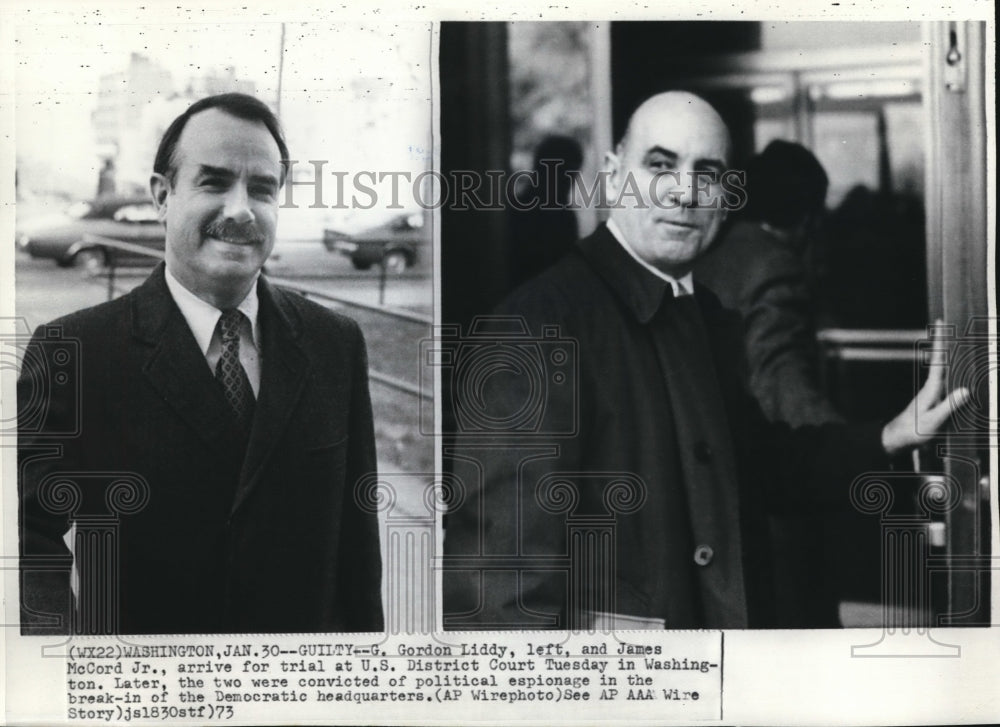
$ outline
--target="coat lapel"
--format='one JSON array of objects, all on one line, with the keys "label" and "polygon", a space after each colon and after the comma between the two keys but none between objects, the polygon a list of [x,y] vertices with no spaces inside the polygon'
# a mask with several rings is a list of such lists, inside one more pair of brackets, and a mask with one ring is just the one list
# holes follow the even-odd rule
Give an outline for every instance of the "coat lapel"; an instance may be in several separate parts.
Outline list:
[{"label": "coat lapel", "polygon": [[261,277],[258,288],[260,324],[262,339],[262,377],[252,430],[233,507],[234,512],[243,503],[258,481],[263,467],[279,441],[301,396],[306,384],[309,362],[298,340],[301,333],[298,315],[281,291],[274,288]]},{"label": "coat lapel", "polygon": [[183,316],[172,299],[164,277],[164,266],[162,262],[144,283],[132,294],[132,334],[148,347],[149,353],[143,366],[144,375],[165,401],[206,443],[214,447],[220,447],[230,439],[232,426],[224,396],[217,384]]},{"label": "coat lapel", "polygon": [[[219,449],[233,445],[233,421],[224,395],[214,378],[183,316],[172,299],[164,277],[164,265],[160,264],[132,296],[133,335],[149,348],[143,371],[146,378],[166,402],[208,445]],[[254,421],[233,506],[234,512],[251,492],[265,464],[285,429],[305,387],[310,364],[298,340],[301,333],[297,312],[281,293],[261,278],[258,287],[263,366],[261,383]]]}]

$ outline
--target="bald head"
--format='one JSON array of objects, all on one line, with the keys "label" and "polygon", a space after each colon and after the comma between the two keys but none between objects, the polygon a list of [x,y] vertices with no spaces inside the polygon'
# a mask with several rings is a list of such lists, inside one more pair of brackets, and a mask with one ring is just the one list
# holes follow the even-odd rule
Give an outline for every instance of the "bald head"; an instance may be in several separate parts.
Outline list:
[{"label": "bald head", "polygon": [[694,129],[707,136],[718,136],[724,143],[725,152],[723,161],[728,161],[731,150],[731,141],[729,131],[721,117],[710,104],[697,95],[683,91],[668,91],[650,97],[637,107],[630,117],[625,133],[617,145],[616,152],[620,154],[635,134],[650,134],[667,125],[674,127]]},{"label": "bald head", "polygon": [[614,153],[607,154],[610,216],[636,254],[648,263],[677,278],[683,277],[715,239],[726,213],[721,204],[720,182],[727,167],[731,145],[728,129],[716,111],[704,100],[690,93],[676,91],[658,94],[643,102],[631,116],[626,132]]}]

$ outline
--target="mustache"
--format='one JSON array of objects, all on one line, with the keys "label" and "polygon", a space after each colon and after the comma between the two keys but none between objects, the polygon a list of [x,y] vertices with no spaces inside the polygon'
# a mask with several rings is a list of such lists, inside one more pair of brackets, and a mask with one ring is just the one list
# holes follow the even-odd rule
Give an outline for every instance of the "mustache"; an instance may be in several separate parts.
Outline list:
[{"label": "mustache", "polygon": [[241,223],[225,220],[216,220],[206,225],[202,231],[205,236],[229,242],[260,243],[264,242],[264,235],[254,220]]}]

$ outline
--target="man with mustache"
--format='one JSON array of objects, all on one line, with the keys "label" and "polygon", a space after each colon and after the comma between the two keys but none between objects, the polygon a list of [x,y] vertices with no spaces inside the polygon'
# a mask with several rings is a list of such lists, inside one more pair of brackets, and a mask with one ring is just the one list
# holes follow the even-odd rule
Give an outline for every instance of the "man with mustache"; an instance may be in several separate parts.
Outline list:
[{"label": "man with mustache", "polygon": [[[45,340],[77,341],[79,358],[66,385],[53,387],[41,406],[41,423],[21,433],[19,444],[22,542],[22,627],[26,632],[163,633],[381,631],[379,530],[375,514],[359,507],[354,484],[377,468],[365,348],[357,323],[271,284],[259,274],[275,242],[279,194],[286,176],[288,152],[277,118],[260,100],[241,94],[225,94],[196,101],[168,127],[156,153],[150,187],[166,233],[165,260],[140,287],[119,299],[67,316],[39,329],[26,354],[18,387],[23,408],[57,362]],[[71,557],[64,540],[72,526],[76,539]],[[69,563],[73,562],[78,582],[71,590]],[[95,522],[104,523],[101,538],[93,538]]]},{"label": "man with mustache", "polygon": [[[457,440],[445,448],[464,490],[449,512],[446,526],[445,627],[450,629],[621,628],[740,628],[777,626],[766,536],[767,512],[806,507],[850,507],[849,488],[856,475],[887,467],[887,456],[925,442],[969,395],[963,389],[944,399],[940,361],[909,408],[887,424],[799,428],[767,423],[747,389],[742,363],[745,356],[741,319],[692,278],[692,269],[714,242],[726,215],[724,181],[730,154],[729,130],[710,104],[689,93],[667,92],[649,98],[633,113],[622,141],[606,156],[610,220],[540,276],[514,291],[497,312],[523,321],[528,335],[497,337],[495,352],[539,350],[539,381],[528,375],[483,377],[473,396],[456,400]],[[537,399],[545,404],[537,420],[514,419]],[[461,421],[490,422],[489,431],[462,431]],[[486,349],[469,340],[469,356]],[[466,365],[458,348],[455,372]]]}]

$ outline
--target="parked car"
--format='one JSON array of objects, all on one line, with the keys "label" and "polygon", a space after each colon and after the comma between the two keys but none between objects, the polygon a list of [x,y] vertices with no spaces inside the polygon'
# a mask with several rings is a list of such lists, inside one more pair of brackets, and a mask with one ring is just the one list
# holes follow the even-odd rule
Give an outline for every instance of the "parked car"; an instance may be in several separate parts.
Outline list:
[{"label": "parked car", "polygon": [[330,229],[324,230],[323,243],[330,252],[335,251],[348,256],[356,269],[365,270],[376,264],[384,264],[387,272],[400,273],[414,265],[421,255],[426,254],[430,241],[430,227],[428,223],[428,210],[398,215],[387,222],[353,234],[349,234]]},{"label": "parked car", "polygon": [[53,258],[58,265],[67,267],[79,263],[94,271],[104,267],[113,255],[115,265],[129,266],[151,265],[156,258],[136,253],[110,249],[86,237],[93,236],[128,242],[162,252],[165,246],[165,232],[149,197],[106,197],[76,204],[61,219],[32,224],[30,220],[24,223],[16,237],[20,248],[35,258]]}]

